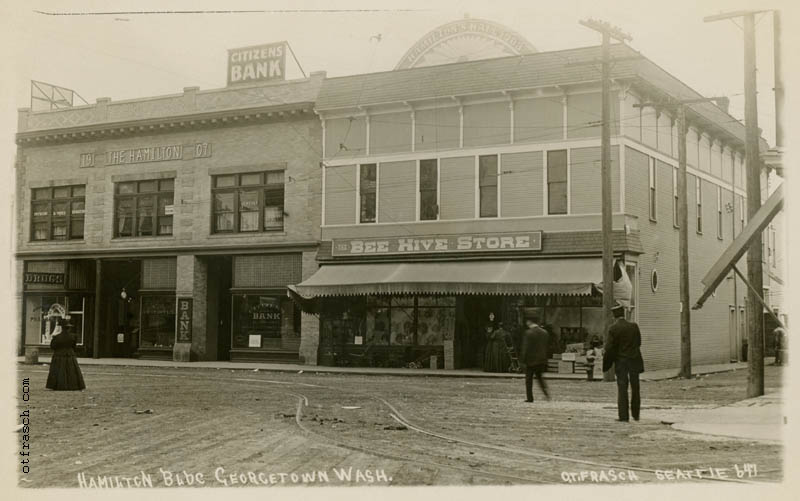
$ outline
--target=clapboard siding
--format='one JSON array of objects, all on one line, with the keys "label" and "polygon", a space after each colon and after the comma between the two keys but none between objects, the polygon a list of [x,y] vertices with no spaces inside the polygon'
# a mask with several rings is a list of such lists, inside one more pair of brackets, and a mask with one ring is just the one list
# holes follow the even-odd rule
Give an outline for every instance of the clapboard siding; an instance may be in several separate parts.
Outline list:
[{"label": "clapboard siding", "polygon": [[357,170],[356,165],[347,165],[334,167],[329,166],[325,168],[325,173],[326,177],[325,182],[326,189],[325,196],[325,220],[326,224],[351,224],[355,222],[356,199],[355,185],[356,187],[356,174]]},{"label": "clapboard siding", "polygon": [[416,207],[416,161],[404,161],[402,162],[384,162],[379,165],[378,210],[378,222],[383,223],[415,221],[416,217],[415,213]]},{"label": "clapboard siding", "polygon": [[[575,214],[601,213],[601,151],[599,147],[570,149],[570,213]],[[619,211],[619,162],[618,147],[614,146],[611,150],[612,170],[612,211]]]},{"label": "clapboard siding", "polygon": [[445,220],[450,219],[466,219],[475,217],[475,191],[476,187],[475,172],[475,157],[468,157],[446,158],[440,160],[440,206],[439,219]]},{"label": "clapboard siding", "polygon": [[501,184],[501,216],[506,217],[539,216],[543,214],[543,193],[542,189],[543,175],[542,169],[543,165],[543,155],[541,151],[519,153],[503,154],[501,158],[502,169]]}]

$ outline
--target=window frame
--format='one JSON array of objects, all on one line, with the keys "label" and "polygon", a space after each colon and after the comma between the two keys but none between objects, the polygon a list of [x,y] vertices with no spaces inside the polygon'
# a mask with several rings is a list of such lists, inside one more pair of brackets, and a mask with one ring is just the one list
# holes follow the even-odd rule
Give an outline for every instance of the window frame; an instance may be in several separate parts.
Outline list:
[{"label": "window frame", "polygon": [[[546,199],[547,209],[547,215],[569,215],[569,156],[568,149],[558,149],[556,150],[548,150],[546,153],[546,163],[545,168],[547,201]],[[551,154],[561,154],[562,152],[564,156],[564,173],[563,180],[555,181],[551,181],[551,175],[550,171],[551,163]],[[563,212],[553,210],[553,197],[551,189],[554,184],[564,185],[564,208]]]},{"label": "window frame", "polygon": [[[377,223],[378,193],[378,163],[367,163],[365,164],[359,164],[359,197],[358,201],[359,205],[359,215],[358,224],[372,224]],[[365,188],[364,168],[374,168],[374,180],[366,179],[373,182],[372,187]],[[372,205],[373,216],[371,221],[369,218],[365,218],[365,198],[370,195],[373,196],[371,205]]]},{"label": "window frame", "polygon": [[[29,242],[36,242],[85,240],[86,193],[86,184],[74,184],[72,185],[65,185],[31,188]],[[35,238],[37,224],[47,224],[47,238]],[[54,227],[55,223],[62,223],[65,228],[64,238],[54,238]],[[64,216],[55,216],[54,211],[54,206],[65,202],[67,208]],[[73,236],[73,223],[80,220],[83,224],[83,230],[80,236]],[[47,204],[47,216],[36,216],[35,206]],[[60,189],[69,189],[69,197],[56,197],[55,192]],[[48,191],[48,198],[36,198],[35,193],[44,191]],[[83,189],[83,195],[77,196],[74,193],[77,187]],[[83,209],[74,209],[73,205],[79,203],[83,205]],[[77,216],[75,210],[83,210]]]},{"label": "window frame", "polygon": [[702,235],[703,233],[703,222],[702,207],[703,203],[702,196],[702,179],[698,176],[696,176],[695,189],[696,220],[696,233]]},{"label": "window frame", "polygon": [[716,186],[717,194],[717,238],[722,241],[724,237],[723,228],[723,224],[722,201],[722,187],[718,185]]},{"label": "window frame", "polygon": [[649,188],[648,192],[649,196],[648,202],[649,212],[649,219],[654,222],[657,222],[657,183],[656,179],[657,175],[656,168],[656,159],[653,157],[649,157]]},{"label": "window frame", "polygon": [[[246,234],[265,234],[285,231],[285,183],[285,170],[281,169],[220,174],[211,176],[210,234],[215,235]],[[266,228],[265,212],[268,207],[280,209],[281,215],[280,226],[276,225],[272,228]],[[243,193],[257,193],[256,208],[246,210],[241,207]],[[216,206],[217,195],[225,195],[232,194],[231,209],[227,210],[218,210]],[[256,214],[256,225],[254,230],[242,230],[242,214]],[[218,228],[217,217],[224,214],[232,214],[233,222],[231,230]],[[242,180],[244,176],[252,176],[259,175],[258,184],[244,184]],[[269,175],[281,173],[283,179],[281,183],[268,183]],[[233,178],[233,185],[218,186],[218,181],[223,178]],[[269,204],[268,201],[278,199],[279,194],[280,204]]]},{"label": "window frame", "polygon": [[[499,178],[500,174],[499,172],[500,162],[498,154],[478,155],[478,177],[477,181],[478,189],[478,214],[479,218],[499,218],[499,213],[500,199]],[[495,201],[493,213],[484,215],[483,194],[485,188],[493,188],[495,193],[494,200]],[[494,175],[488,177],[489,183],[483,184],[484,178],[482,174],[484,166],[481,161],[485,158],[494,158]],[[490,183],[493,179],[493,184]]]},{"label": "window frame", "polygon": [[[420,221],[438,221],[440,216],[439,197],[440,170],[439,165],[439,158],[429,159],[419,159],[419,178],[418,183],[419,205],[418,217]],[[428,166],[433,165],[435,168],[435,182],[432,183],[433,187],[426,187],[423,190],[423,165]],[[430,214],[425,211],[424,200],[423,193],[434,193],[433,199],[437,201],[430,208]]]},{"label": "window frame", "polygon": [[678,181],[679,169],[674,167],[672,168],[673,190],[672,198],[673,202],[673,225],[676,229],[680,227],[679,208],[679,202]]},{"label": "window frame", "polygon": [[[170,177],[118,182],[114,183],[114,211],[113,238],[146,238],[169,237],[174,235],[174,213],[175,177]],[[120,203],[129,200],[133,202],[130,209],[131,225],[131,234],[120,234]],[[140,210],[140,202],[146,199],[152,200],[152,214],[145,216],[151,220],[151,232],[147,234],[140,234],[141,227]],[[166,218],[171,218],[170,233],[161,233],[160,221]],[[141,191],[141,186],[145,183],[155,183],[156,189],[152,191]],[[121,187],[129,184],[135,185],[135,191],[130,193],[121,193]],[[170,190],[162,189],[162,182],[171,181],[172,186]],[[164,204],[164,214],[160,214],[161,201],[171,199],[173,202]],[[166,214],[166,205],[173,205],[173,214]]]}]

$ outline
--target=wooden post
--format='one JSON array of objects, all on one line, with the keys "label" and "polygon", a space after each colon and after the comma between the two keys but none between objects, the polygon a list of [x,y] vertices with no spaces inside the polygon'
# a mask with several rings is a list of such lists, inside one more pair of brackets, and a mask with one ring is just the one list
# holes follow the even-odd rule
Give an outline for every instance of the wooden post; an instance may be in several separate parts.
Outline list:
[{"label": "wooden post", "polygon": [[[632,38],[617,28],[606,23],[594,20],[581,21],[581,24],[601,33],[602,37],[602,68],[601,83],[602,87],[601,108],[601,219],[602,241],[603,306],[604,316],[604,333],[606,337],[613,320],[611,310],[614,306],[613,289],[613,236],[612,213],[612,178],[610,140],[611,130],[610,101],[610,41],[612,37],[622,42]],[[604,374],[604,381],[614,381],[614,374],[610,371]]]},{"label": "wooden post", "polygon": [[[756,92],[756,76],[755,13],[749,13],[744,16],[744,63],[745,117],[746,137],[745,146],[748,213],[749,217],[753,217],[761,206],[759,138]],[[749,353],[749,371],[747,397],[753,397],[764,395],[764,382],[763,309],[757,293],[748,290],[748,306],[750,310],[748,315]],[[763,291],[762,248],[762,237],[760,232],[752,241],[747,253],[747,272],[749,284],[759,293]]]},{"label": "wooden post", "polygon": [[691,366],[691,330],[689,294],[688,224],[687,181],[687,165],[686,142],[687,128],[684,104],[678,104],[677,108],[678,122],[678,146],[679,162],[678,185],[679,253],[679,287],[680,309],[680,329],[681,363],[679,375],[684,378],[691,378],[692,373]]},{"label": "wooden post", "polygon": [[784,147],[783,130],[783,119],[784,95],[781,58],[782,59],[780,10],[773,10],[774,62],[774,81],[775,103],[775,117],[776,121],[775,140],[775,147],[780,148]]},{"label": "wooden post", "polygon": [[100,350],[100,343],[101,303],[101,293],[102,289],[101,282],[102,261],[96,258],[95,290],[93,332],[92,353],[92,358],[100,358],[99,352]]}]

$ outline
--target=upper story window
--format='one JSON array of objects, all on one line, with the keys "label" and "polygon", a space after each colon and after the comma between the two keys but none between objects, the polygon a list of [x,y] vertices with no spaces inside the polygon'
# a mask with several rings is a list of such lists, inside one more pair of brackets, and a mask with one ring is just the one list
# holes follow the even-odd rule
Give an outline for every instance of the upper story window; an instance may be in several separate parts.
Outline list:
[{"label": "upper story window", "polygon": [[425,160],[420,160],[419,185],[420,203],[420,220],[437,220],[439,212],[438,203],[438,159],[427,159]]},{"label": "upper story window", "polygon": [[723,224],[722,201],[722,188],[719,186],[717,186],[717,236],[719,239],[723,239]]},{"label": "upper story window", "polygon": [[567,150],[547,151],[547,178],[548,214],[567,214],[568,199]]},{"label": "upper story window", "polygon": [[360,223],[372,223],[376,221],[377,191],[377,164],[361,164],[359,178],[360,204]]},{"label": "upper story window", "polygon": [[696,177],[696,217],[696,229],[697,233],[702,234],[703,230],[702,205],[702,178]]},{"label": "upper story window", "polygon": [[678,188],[678,171],[675,167],[672,170],[672,182],[673,218],[673,224],[676,228],[679,227],[679,214],[678,207],[679,209]]},{"label": "upper story window", "polygon": [[498,159],[497,155],[479,156],[479,183],[480,217],[498,217]]},{"label": "upper story window", "polygon": [[115,187],[115,237],[165,236],[173,234],[173,223],[174,179],[161,179],[157,180],[134,181],[117,183]]},{"label": "upper story window", "polygon": [[84,235],[85,201],[85,185],[75,185],[32,189],[31,209],[31,241],[83,239]]},{"label": "upper story window", "polygon": [[283,230],[284,214],[284,170],[214,176],[212,186],[213,210],[212,233],[239,233]]},{"label": "upper story window", "polygon": [[656,174],[656,159],[651,157],[649,160],[649,216],[652,221],[656,221],[657,219]]}]

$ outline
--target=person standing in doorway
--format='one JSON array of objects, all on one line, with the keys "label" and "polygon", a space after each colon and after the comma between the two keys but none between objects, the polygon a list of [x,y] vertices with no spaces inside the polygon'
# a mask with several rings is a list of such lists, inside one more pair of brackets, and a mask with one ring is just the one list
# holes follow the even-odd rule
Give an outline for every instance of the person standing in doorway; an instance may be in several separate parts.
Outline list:
[{"label": "person standing in doorway", "polygon": [[544,380],[543,375],[547,367],[547,350],[549,339],[548,333],[538,325],[538,318],[534,317],[530,317],[526,319],[527,330],[523,333],[521,345],[520,362],[525,365],[525,374],[526,402],[533,402],[532,383],[534,375],[536,377],[538,384],[545,396],[549,401],[549,396],[546,384]]},{"label": "person standing in doorway", "polygon": [[630,402],[630,414],[637,422],[640,417],[640,393],[639,376],[644,370],[644,364],[640,349],[641,343],[641,333],[638,325],[625,319],[625,308],[619,304],[611,309],[615,321],[609,329],[605,345],[605,353],[603,363],[603,372],[608,371],[614,365],[618,388],[618,420],[622,422],[629,422],[629,409],[628,388],[629,384],[631,391]]}]

